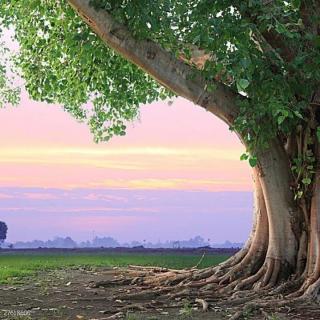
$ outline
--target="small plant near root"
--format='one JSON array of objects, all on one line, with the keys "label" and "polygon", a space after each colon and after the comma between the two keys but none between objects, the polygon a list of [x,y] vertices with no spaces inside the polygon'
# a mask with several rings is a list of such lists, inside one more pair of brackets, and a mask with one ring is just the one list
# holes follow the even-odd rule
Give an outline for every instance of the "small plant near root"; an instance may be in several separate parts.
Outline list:
[{"label": "small plant near root", "polygon": [[190,301],[186,300],[184,304],[182,309],[179,310],[179,315],[188,317],[192,315],[193,310],[192,303],[191,305]]},{"label": "small plant near root", "polygon": [[125,320],[138,320],[136,316],[133,314],[129,312],[127,312],[126,315]]},{"label": "small plant near root", "polygon": [[282,320],[280,317],[275,314],[272,313],[271,315],[267,316],[267,320]]}]

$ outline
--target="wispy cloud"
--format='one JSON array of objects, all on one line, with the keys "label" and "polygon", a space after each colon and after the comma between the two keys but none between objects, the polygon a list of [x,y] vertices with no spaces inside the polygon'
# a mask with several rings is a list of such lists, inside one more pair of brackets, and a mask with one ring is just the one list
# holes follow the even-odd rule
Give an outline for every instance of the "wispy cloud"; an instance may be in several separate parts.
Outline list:
[{"label": "wispy cloud", "polygon": [[42,193],[38,193],[32,192],[34,193],[25,193],[21,194],[21,197],[26,199],[37,200],[49,200],[58,199],[60,198],[56,195],[51,193],[44,192]]},{"label": "wispy cloud", "polygon": [[10,110],[0,110],[1,116],[2,133],[0,137],[0,163],[1,169],[0,186],[45,187],[63,188],[67,189],[104,187],[145,189],[192,190],[250,190],[249,167],[238,159],[243,150],[235,135],[229,132],[227,127],[220,121],[201,109],[182,99],[177,99],[171,108],[161,101],[141,109],[141,122],[128,127],[128,134],[123,137],[116,137],[106,144],[94,144],[88,129],[84,124],[79,124],[57,106],[47,106],[29,101],[24,96],[23,107]]},{"label": "wispy cloud", "polygon": [[127,202],[128,202],[128,200],[127,198],[115,195],[104,194],[98,193],[89,193],[89,194],[84,196],[83,199],[85,200],[89,200],[93,201],[102,200],[110,202],[114,201]]},{"label": "wispy cloud", "polygon": [[0,151],[0,163],[5,164],[32,165],[30,164],[52,165],[57,166],[61,165],[83,167],[81,166],[137,171],[144,171],[149,169],[166,170],[183,168],[200,168],[199,164],[208,168],[212,162],[227,161],[238,161],[241,150],[198,148],[176,148],[154,147],[147,146],[138,148],[103,148],[105,149],[71,148],[66,147],[49,149],[41,147],[25,149],[21,148],[17,149],[11,148],[7,149],[3,148]]},{"label": "wispy cloud", "polygon": [[99,183],[92,183],[92,187],[118,188],[131,189],[146,189],[157,190],[161,189],[168,190],[201,190],[214,191],[221,190],[221,186],[227,189],[236,190],[243,188],[243,184],[247,181],[239,180],[226,180],[192,179],[179,178],[167,179],[157,179],[147,178],[145,179],[113,179],[105,180]]},{"label": "wispy cloud", "polygon": [[129,156],[127,155],[138,156],[142,155],[145,156],[178,156],[207,157],[213,156],[218,159],[226,159],[233,160],[239,156],[240,148],[232,150],[228,149],[210,148],[201,148],[195,146],[194,148],[183,148],[185,147],[176,148],[145,146],[143,147],[105,148],[101,149],[89,148],[73,148],[69,147],[53,148],[38,147],[36,148],[5,148],[0,150],[1,161],[5,161],[6,157],[15,158],[25,157],[26,158],[37,158],[43,156],[55,156],[59,157],[62,155],[71,155],[89,157],[124,156]]},{"label": "wispy cloud", "polygon": [[59,214],[72,213],[99,213],[97,212],[106,213],[127,213],[133,212],[138,213],[155,213],[160,211],[156,208],[136,207],[123,208],[105,207],[96,207],[74,208],[53,208],[47,207],[43,208],[39,207],[23,205],[24,206],[6,207],[1,207],[1,210],[8,212],[18,212],[22,213],[25,212],[40,213],[44,214],[49,213]]},{"label": "wispy cloud", "polygon": [[0,193],[0,199],[11,199],[14,197],[12,195],[4,193]]},{"label": "wispy cloud", "polygon": [[159,239],[173,239],[190,237],[198,234],[219,241],[228,239],[236,241],[245,239],[249,230],[251,218],[252,197],[250,193],[240,192],[228,192],[188,191],[161,189],[157,190],[127,189],[76,189],[67,191],[62,189],[20,188],[0,188],[0,194],[12,196],[0,200],[0,220],[7,221],[9,228],[9,241],[30,240],[35,238],[46,239],[59,235],[69,235],[76,239],[84,240],[91,237],[93,231],[102,236],[114,236],[120,240],[147,239],[155,241]]}]

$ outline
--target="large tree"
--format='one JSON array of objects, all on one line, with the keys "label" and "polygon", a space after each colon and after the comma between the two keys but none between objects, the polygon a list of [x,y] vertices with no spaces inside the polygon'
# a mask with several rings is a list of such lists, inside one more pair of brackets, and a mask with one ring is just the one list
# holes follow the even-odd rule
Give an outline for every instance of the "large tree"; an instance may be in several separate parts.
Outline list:
[{"label": "large tree", "polygon": [[[320,133],[320,3],[315,0],[218,0],[23,0],[2,0],[0,6],[1,23],[5,28],[13,26],[20,49],[15,59],[28,92],[33,99],[62,104],[70,112],[79,119],[88,121],[97,141],[124,134],[126,122],[137,117],[139,105],[175,95],[184,97],[208,111],[208,115],[217,116],[234,130],[248,151],[240,157],[252,166],[255,190],[254,226],[250,237],[244,248],[233,257],[217,267],[203,270],[192,270],[184,273],[168,272],[144,283],[156,283],[162,279],[167,285],[180,283],[181,287],[200,288],[204,292],[219,287],[231,290],[272,288],[310,297],[317,296],[320,285],[320,167],[320,153],[319,143]],[[4,66],[3,73],[9,73]]]}]

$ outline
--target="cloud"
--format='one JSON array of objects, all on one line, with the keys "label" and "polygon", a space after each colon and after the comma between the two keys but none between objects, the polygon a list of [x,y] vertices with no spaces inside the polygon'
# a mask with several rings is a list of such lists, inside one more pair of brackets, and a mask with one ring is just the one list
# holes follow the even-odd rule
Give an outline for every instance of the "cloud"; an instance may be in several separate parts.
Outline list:
[{"label": "cloud", "polygon": [[[110,235],[120,239],[132,240],[141,237],[155,241],[159,238],[165,239],[190,237],[199,234],[212,239],[223,241],[228,238],[232,240],[244,240],[250,227],[252,202],[252,194],[248,192],[219,192],[179,190],[171,189],[113,189],[76,189],[72,190],[36,188],[0,188],[0,194],[12,196],[0,201],[1,220],[6,221],[9,227],[9,241],[38,238],[45,239],[59,235],[67,235],[84,240],[91,236],[93,229],[103,235]],[[183,184],[188,182],[182,179],[173,179],[175,183]]]},{"label": "cloud", "polygon": [[128,201],[128,199],[124,197],[120,196],[106,194],[96,193],[90,193],[87,195],[83,196],[84,201],[85,200],[89,200],[94,201],[101,200],[109,202],[113,201],[126,202]]},{"label": "cloud", "polygon": [[[101,212],[131,212],[144,213],[142,212],[149,213],[154,213],[159,212],[159,209],[155,208],[139,207],[131,207],[127,208],[123,207],[121,208],[107,207],[85,207],[83,208],[73,208],[59,209],[59,212],[64,213],[80,213]],[[46,212],[57,212],[53,209],[46,209]]]},{"label": "cloud", "polygon": [[73,213],[99,213],[97,212],[104,213],[117,213],[115,212],[126,213],[134,212],[141,213],[155,213],[160,211],[156,208],[138,207],[121,208],[107,207],[93,207],[75,208],[77,207],[69,208],[55,208],[30,206],[22,205],[23,206],[7,207],[1,207],[1,210],[5,212],[19,212],[23,213],[24,212],[41,213],[45,214],[54,213],[58,214]]},{"label": "cloud", "polygon": [[144,172],[147,170],[156,170],[160,171],[177,170],[184,168],[190,169],[191,168],[199,170],[204,167],[209,168],[213,162],[218,163],[222,161],[238,161],[241,151],[238,149],[232,150],[228,149],[206,148],[188,148],[178,147],[174,148],[158,147],[150,147],[150,146],[130,148],[103,148],[105,149],[73,148],[64,147],[58,148],[47,148],[39,146],[39,147],[26,149],[22,148],[2,148],[0,151],[0,163],[5,164],[27,165],[74,166],[79,168],[83,167],[113,169],[127,171],[137,171]]},{"label": "cloud", "polygon": [[243,189],[243,185],[246,181],[238,180],[220,180],[198,179],[187,179],[183,178],[161,179],[145,178],[147,179],[111,179],[105,180],[100,183],[92,183],[91,185],[95,187],[117,188],[151,190],[160,190],[158,189],[167,190],[195,190],[193,191],[201,190],[214,191],[221,190],[222,185],[225,189],[239,190]]},{"label": "cloud", "polygon": [[142,155],[145,156],[180,156],[205,157],[209,157],[213,156],[218,159],[224,159],[233,160],[239,157],[240,148],[231,149],[207,148],[200,147],[188,148],[180,147],[172,148],[157,146],[159,147],[148,146],[140,147],[108,148],[99,149],[91,148],[73,148],[69,147],[53,148],[39,147],[33,148],[4,148],[0,150],[0,153],[2,157],[1,161],[7,157],[17,158],[34,159],[41,157],[59,157],[62,155],[71,155],[87,157],[123,156],[129,156],[127,155],[138,156]]},{"label": "cloud", "polygon": [[3,193],[0,193],[0,199],[11,199],[14,197],[12,195]]},{"label": "cloud", "polygon": [[37,192],[28,192],[30,193],[25,193],[21,194],[21,197],[26,199],[37,200],[50,200],[59,199],[59,197],[55,194],[49,193],[43,192],[45,193]]}]

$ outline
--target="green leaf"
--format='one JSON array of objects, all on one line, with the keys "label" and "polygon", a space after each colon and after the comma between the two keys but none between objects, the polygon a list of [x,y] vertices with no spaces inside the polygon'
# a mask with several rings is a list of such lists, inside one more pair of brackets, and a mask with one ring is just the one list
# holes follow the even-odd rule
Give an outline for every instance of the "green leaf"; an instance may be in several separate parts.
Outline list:
[{"label": "green leaf", "polygon": [[199,33],[198,36],[197,34],[193,40],[193,43],[196,44],[198,44],[200,42],[201,36]]},{"label": "green leaf", "polygon": [[316,132],[317,138],[319,143],[320,141],[320,127],[317,127]]},{"label": "green leaf", "polygon": [[239,79],[241,80],[237,81],[237,87],[238,91],[243,91],[249,86],[250,82],[246,79]]},{"label": "green leaf", "polygon": [[295,8],[299,9],[301,5],[301,0],[292,0],[292,4]]},{"label": "green leaf", "polygon": [[288,38],[292,38],[294,37],[293,33],[288,30],[284,24],[278,23],[277,23],[275,28],[278,33],[281,34],[282,34],[288,37]]},{"label": "green leaf", "polygon": [[311,179],[309,178],[304,178],[303,180],[302,178],[302,183],[306,185],[310,185],[311,183]]},{"label": "green leaf", "polygon": [[277,120],[279,126],[280,125],[284,122],[284,121],[286,118],[286,116],[282,115],[280,116],[279,116]]},{"label": "green leaf", "polygon": [[241,58],[241,62],[240,60],[242,66],[246,69],[251,65],[251,61],[250,58],[243,58],[242,60]]},{"label": "green leaf", "polygon": [[249,158],[249,163],[251,167],[255,167],[257,164],[257,158],[256,157],[253,157]]},{"label": "green leaf", "polygon": [[296,111],[294,111],[295,116],[303,120],[304,119],[300,112]]},{"label": "green leaf", "polygon": [[244,153],[240,156],[240,160],[243,161],[248,159],[249,158],[248,154]]}]

